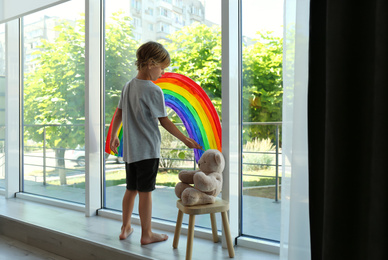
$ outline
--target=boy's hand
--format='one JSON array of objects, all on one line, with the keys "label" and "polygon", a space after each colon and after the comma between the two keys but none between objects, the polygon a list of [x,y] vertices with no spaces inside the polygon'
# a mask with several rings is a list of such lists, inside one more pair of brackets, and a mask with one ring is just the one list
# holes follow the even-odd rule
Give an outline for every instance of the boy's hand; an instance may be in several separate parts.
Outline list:
[{"label": "boy's hand", "polygon": [[185,145],[190,148],[200,149],[203,150],[202,146],[199,145],[196,141],[192,139],[187,137],[185,141]]},{"label": "boy's hand", "polygon": [[116,154],[118,154],[117,148],[119,147],[120,143],[120,141],[117,136],[115,136],[111,138],[110,145],[111,150]]}]

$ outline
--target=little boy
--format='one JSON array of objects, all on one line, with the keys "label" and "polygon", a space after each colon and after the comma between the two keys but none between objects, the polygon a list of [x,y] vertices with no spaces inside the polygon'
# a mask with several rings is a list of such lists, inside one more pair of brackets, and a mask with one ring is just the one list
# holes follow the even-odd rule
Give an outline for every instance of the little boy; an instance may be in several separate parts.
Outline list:
[{"label": "little boy", "polygon": [[123,141],[124,145],[123,150],[123,159],[126,163],[126,179],[127,187],[122,204],[122,217],[123,223],[121,230],[120,239],[126,239],[133,231],[131,224],[131,217],[134,205],[135,198],[139,193],[139,214],[141,222],[142,233],[140,241],[142,245],[168,240],[168,235],[153,233],[151,229],[152,201],[151,193],[155,188],[155,182],[159,164],[161,137],[158,126],[158,121],[169,132],[180,140],[189,148],[203,149],[198,143],[182,134],[172,122],[168,119],[166,111],[163,92],[160,87],[152,83],[164,74],[164,70],[170,65],[170,57],[168,52],[161,44],[154,42],[147,42],[139,47],[136,54],[137,58],[136,64],[138,71],[138,75],[124,86],[113,123],[110,147],[116,153],[120,143],[117,134],[118,129],[122,121],[124,130]]}]

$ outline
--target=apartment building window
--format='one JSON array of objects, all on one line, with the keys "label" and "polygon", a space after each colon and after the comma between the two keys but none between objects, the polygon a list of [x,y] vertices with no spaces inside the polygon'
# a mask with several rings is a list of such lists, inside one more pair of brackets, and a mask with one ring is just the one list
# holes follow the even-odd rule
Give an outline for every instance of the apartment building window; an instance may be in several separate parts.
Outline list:
[{"label": "apartment building window", "polygon": [[131,3],[131,7],[138,11],[139,10],[141,10],[141,1],[139,0],[132,0]]},{"label": "apartment building window", "polygon": [[170,18],[171,16],[171,11],[166,9],[162,7],[160,9],[160,15],[165,17]]},{"label": "apartment building window", "polygon": [[166,33],[170,33],[170,26],[169,24],[161,23],[160,24],[160,31]]},{"label": "apartment building window", "polygon": [[134,39],[137,41],[141,41],[141,34],[136,32],[134,32]]},{"label": "apartment building window", "polygon": [[193,5],[192,7],[191,5],[190,12],[190,13],[195,15],[202,16],[203,16],[202,12],[203,13],[202,9],[198,7]]},{"label": "apartment building window", "polygon": [[146,14],[152,16],[154,15],[154,9],[152,8],[147,8],[145,11]]},{"label": "apartment building window", "polygon": [[181,14],[174,13],[174,22],[179,25],[182,26],[184,26],[185,25],[183,17]]},{"label": "apartment building window", "polygon": [[183,0],[174,0],[173,3],[175,5],[179,7],[180,8],[184,7],[183,6]]},{"label": "apartment building window", "polygon": [[133,19],[133,24],[135,28],[140,28],[141,26],[141,21],[143,20],[139,19],[141,18],[135,17]]}]

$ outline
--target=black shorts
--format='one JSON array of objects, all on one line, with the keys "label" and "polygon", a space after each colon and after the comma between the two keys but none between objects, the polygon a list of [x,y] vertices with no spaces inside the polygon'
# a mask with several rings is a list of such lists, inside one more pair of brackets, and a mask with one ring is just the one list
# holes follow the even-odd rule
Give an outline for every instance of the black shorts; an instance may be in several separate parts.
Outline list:
[{"label": "black shorts", "polygon": [[159,157],[154,159],[150,159],[139,161],[132,163],[125,163],[126,169],[126,184],[128,190],[136,190],[142,192],[149,192],[155,189],[156,178],[158,170],[159,164]]}]

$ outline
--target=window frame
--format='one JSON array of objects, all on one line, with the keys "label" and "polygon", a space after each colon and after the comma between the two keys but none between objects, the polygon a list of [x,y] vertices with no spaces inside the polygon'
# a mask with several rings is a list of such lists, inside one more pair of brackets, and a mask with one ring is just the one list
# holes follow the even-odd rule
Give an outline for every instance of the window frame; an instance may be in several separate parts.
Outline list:
[{"label": "window frame", "polygon": [[[21,19],[8,21],[6,25],[7,65],[6,126],[6,180],[5,197],[10,198],[15,196],[20,198],[37,200],[42,203],[49,203],[53,205],[84,211],[86,216],[100,215],[107,217],[121,219],[120,213],[102,209],[103,202],[104,136],[104,85],[104,0],[85,0],[85,64],[86,68],[85,77],[85,143],[85,164],[85,206],[76,206],[59,200],[44,198],[34,198],[26,194],[19,194],[22,189],[22,146],[21,97],[22,76],[21,49]],[[241,0],[227,0],[221,2],[222,20],[221,24],[222,32],[222,98],[222,104],[229,104],[222,107],[223,123],[222,133],[223,137],[223,152],[227,162],[224,174],[224,181],[222,198],[230,202],[229,218],[231,233],[238,243],[249,247],[258,248],[258,244],[263,244],[262,250],[279,253],[279,243],[268,243],[255,239],[248,239],[241,237],[241,229],[240,225],[241,215],[241,154],[241,81]],[[153,219],[153,227],[172,230],[175,225],[166,221]],[[213,239],[210,230],[197,228],[195,233]],[[18,172],[21,174],[9,174],[13,172]],[[134,223],[138,222],[134,217]]]}]

